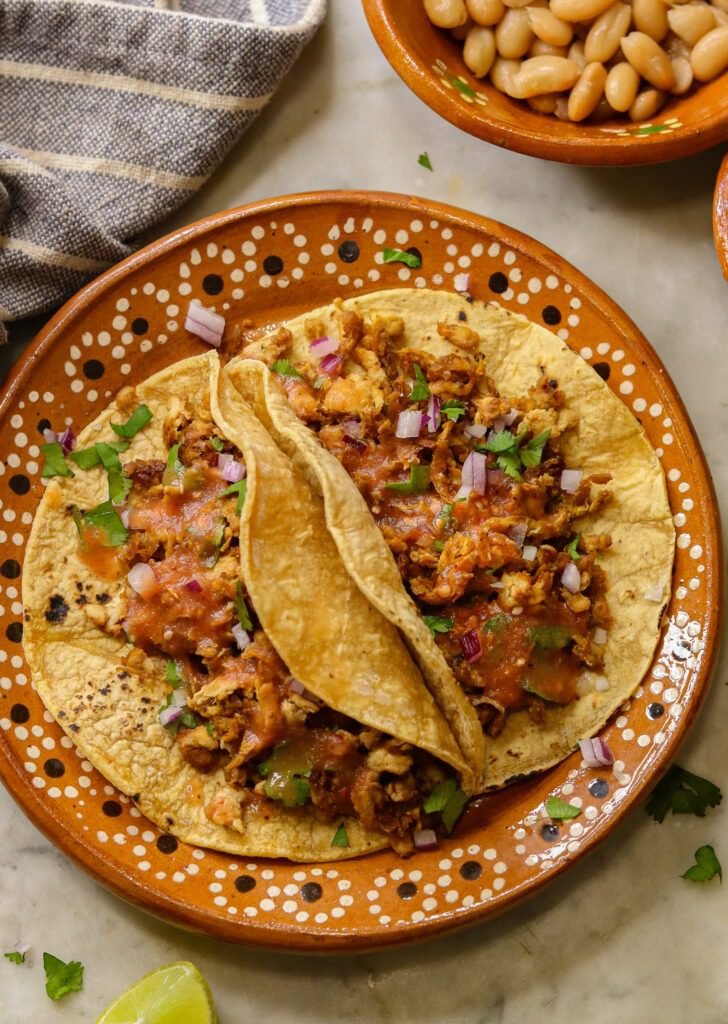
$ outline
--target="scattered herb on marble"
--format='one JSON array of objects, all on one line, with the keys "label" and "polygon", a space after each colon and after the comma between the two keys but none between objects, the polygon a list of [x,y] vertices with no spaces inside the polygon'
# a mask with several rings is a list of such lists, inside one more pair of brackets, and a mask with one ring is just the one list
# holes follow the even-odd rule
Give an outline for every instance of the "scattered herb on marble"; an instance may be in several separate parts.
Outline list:
[{"label": "scattered herb on marble", "polygon": [[427,152],[424,152],[418,156],[418,164],[428,170],[433,172],[433,167],[431,161]]},{"label": "scattered herb on marble", "polygon": [[548,798],[545,805],[548,816],[554,820],[570,820],[580,815],[581,809],[558,798],[553,796]]},{"label": "scattered herb on marble", "polygon": [[385,247],[383,250],[383,263],[389,263],[400,262],[411,268],[419,268],[421,265],[421,258],[414,253]]},{"label": "scattered herb on marble", "polygon": [[717,875],[722,883],[722,869],[719,861],[712,846],[708,845],[704,845],[695,852],[695,859],[696,863],[687,869],[681,877],[688,880],[699,882],[704,882],[709,881]]},{"label": "scattered herb on marble", "polygon": [[67,963],[44,951],[43,956],[43,964],[46,977],[46,992],[51,1000],[58,1001],[69,993],[81,991],[83,987],[83,965],[77,961],[71,961]]},{"label": "scattered herb on marble", "polygon": [[5,952],[2,956],[12,963],[17,964],[23,964],[25,961],[25,953],[18,950],[16,950],[9,952]]},{"label": "scattered herb on marble", "polygon": [[674,814],[691,813],[704,818],[708,808],[717,806],[723,800],[720,788],[709,781],[674,764],[654,789],[646,804],[646,811],[656,822],[662,823],[670,810]]}]

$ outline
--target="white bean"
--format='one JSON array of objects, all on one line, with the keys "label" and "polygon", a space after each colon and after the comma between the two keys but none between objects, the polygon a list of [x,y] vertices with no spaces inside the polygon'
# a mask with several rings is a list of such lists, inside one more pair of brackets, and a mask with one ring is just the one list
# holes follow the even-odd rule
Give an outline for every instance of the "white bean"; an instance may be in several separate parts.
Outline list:
[{"label": "white bean", "polygon": [[635,28],[651,37],[658,42],[662,41],[668,32],[667,9],[663,0],[632,0],[632,15]]},{"label": "white bean", "polygon": [[691,64],[695,78],[702,82],[709,81],[728,68],[728,26],[720,26],[705,34],[695,45],[691,54]]},{"label": "white bean", "polygon": [[495,30],[495,42],[498,54],[506,59],[517,59],[524,56],[530,48],[534,38],[530,25],[528,13],[523,9],[509,9]]},{"label": "white bean", "polygon": [[494,34],[490,28],[478,26],[471,29],[465,42],[463,56],[465,63],[475,76],[481,78],[488,74],[496,55]]},{"label": "white bean", "polygon": [[529,106],[540,113],[549,114],[555,114],[557,98],[554,94],[532,97],[527,100]]},{"label": "white bean", "polygon": [[665,93],[656,89],[648,89],[637,96],[629,111],[629,116],[632,121],[641,121],[646,120],[654,116],[663,105],[667,98]]},{"label": "white bean", "polygon": [[571,22],[586,22],[597,17],[613,4],[614,0],[550,0],[551,11],[560,19]]},{"label": "white bean", "polygon": [[569,59],[576,63],[580,71],[586,67],[586,60],[584,44],[581,40],[573,42],[568,51],[567,55]]},{"label": "white bean", "polygon": [[569,49],[565,46],[556,46],[543,42],[543,40],[536,38],[529,51],[528,55],[532,57],[546,55],[567,57]]},{"label": "white bean", "polygon": [[640,77],[637,71],[627,62],[622,62],[613,66],[608,73],[605,86],[605,95],[611,106],[618,112],[625,112],[629,110],[636,98],[640,82]]},{"label": "white bean", "polygon": [[632,14],[632,10],[627,3],[616,2],[595,20],[590,29],[584,43],[584,51],[586,62],[605,62],[611,59],[618,50],[622,38],[629,30]]},{"label": "white bean", "polygon": [[425,10],[430,21],[439,28],[452,29],[464,24],[467,20],[468,13],[463,0],[424,0]]},{"label": "white bean", "polygon": [[629,62],[647,82],[659,90],[669,90],[674,86],[675,82],[674,74],[671,63],[667,54],[654,39],[642,32],[633,32],[622,39],[621,45],[623,53]]},{"label": "white bean", "polygon": [[724,12],[724,13],[728,13],[728,0],[711,0],[711,5],[715,8]]},{"label": "white bean", "polygon": [[567,46],[571,43],[573,36],[573,30],[572,25],[558,18],[547,8],[533,7],[527,7],[527,11],[531,29],[540,40],[553,46]]},{"label": "white bean", "polygon": [[569,90],[578,80],[580,73],[578,66],[567,58],[548,56],[536,56],[523,61],[519,72],[514,77],[512,83],[512,92],[516,98],[523,99],[538,95]]},{"label": "white bean", "polygon": [[675,76],[675,84],[671,91],[672,95],[684,95],[691,87],[693,83],[694,77],[691,64],[688,58],[682,57],[676,57],[672,62],[673,69]]},{"label": "white bean", "polygon": [[490,71],[490,79],[494,86],[500,91],[510,96],[515,96],[512,90],[513,86],[513,80],[520,69],[521,65],[521,61],[511,60],[507,60],[501,57],[496,57]]},{"label": "white bean", "polygon": [[475,23],[485,27],[496,25],[504,15],[505,11],[505,7],[502,0],[466,0],[467,11]]},{"label": "white bean", "polygon": [[469,17],[464,24],[456,28],[450,30],[452,37],[459,42],[464,42],[470,30],[473,26],[473,21]]},{"label": "white bean", "polygon": [[700,38],[716,26],[716,20],[714,10],[706,3],[689,3],[676,8],[669,10],[667,16],[671,30],[690,47],[694,46]]},{"label": "white bean", "polygon": [[568,116],[571,121],[578,122],[587,118],[595,109],[603,96],[607,73],[602,64],[594,62],[587,65],[570,93],[568,104]]}]

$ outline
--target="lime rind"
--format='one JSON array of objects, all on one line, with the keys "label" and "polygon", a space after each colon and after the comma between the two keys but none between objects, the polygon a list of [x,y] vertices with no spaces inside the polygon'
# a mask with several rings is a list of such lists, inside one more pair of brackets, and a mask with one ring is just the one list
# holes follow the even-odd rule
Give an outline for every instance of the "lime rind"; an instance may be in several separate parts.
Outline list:
[{"label": "lime rind", "polygon": [[192,963],[181,961],[158,968],[142,978],[116,1000],[98,1019],[97,1024],[217,1024],[217,1016],[208,984],[200,972]]}]

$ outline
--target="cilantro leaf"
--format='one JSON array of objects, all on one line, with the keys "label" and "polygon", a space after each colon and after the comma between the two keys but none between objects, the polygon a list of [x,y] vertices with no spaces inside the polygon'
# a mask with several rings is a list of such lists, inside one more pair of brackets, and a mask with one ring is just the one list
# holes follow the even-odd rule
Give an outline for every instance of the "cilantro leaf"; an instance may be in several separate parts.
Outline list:
[{"label": "cilantro leaf", "polygon": [[423,616],[423,620],[433,636],[437,633],[447,633],[453,628],[454,620],[450,618],[435,616]]},{"label": "cilantro leaf", "polygon": [[211,436],[209,439],[209,443],[214,450],[218,452],[222,452],[224,448],[224,443],[219,437],[215,436]]},{"label": "cilantro leaf", "polygon": [[418,156],[418,164],[428,170],[433,171],[431,161],[427,152],[424,152]]},{"label": "cilantro leaf", "polygon": [[426,799],[423,805],[423,810],[427,813],[439,813],[444,828],[447,834],[451,833],[467,802],[467,796],[458,786],[455,778],[451,778],[436,785]]},{"label": "cilantro leaf", "polygon": [[280,376],[292,378],[300,378],[301,374],[297,371],[291,362],[287,359],[280,359],[272,364],[272,370]]},{"label": "cilantro leaf", "polygon": [[385,264],[389,263],[400,262],[411,268],[419,268],[421,265],[421,258],[416,254],[401,250],[384,247],[383,252],[383,261]]},{"label": "cilantro leaf", "polygon": [[430,392],[427,380],[421,368],[418,364],[414,364],[413,369],[415,378],[415,382],[412,386],[408,400],[411,402],[418,402],[428,398],[430,396]]},{"label": "cilantro leaf", "polygon": [[504,613],[498,613],[490,618],[484,623],[483,628],[485,631],[499,633],[505,630],[510,620],[508,616]]},{"label": "cilantro leaf", "polygon": [[191,729],[197,727],[197,719],[193,711],[187,708],[185,708],[179,719],[179,723],[185,727]]},{"label": "cilantro leaf", "polygon": [[180,675],[177,662],[171,659],[166,660],[165,677],[166,681],[172,685],[175,689],[182,685],[184,681]]},{"label": "cilantro leaf", "polygon": [[237,495],[236,509],[236,513],[240,514],[246,497],[247,489],[247,480],[243,479],[231,485],[221,492],[220,497],[233,495]]},{"label": "cilantro leaf", "polygon": [[385,486],[389,489],[402,493],[410,494],[421,493],[425,491],[429,485],[430,466],[414,464],[410,466],[410,477],[408,481],[396,483],[387,483]]},{"label": "cilantro leaf", "polygon": [[436,517],[436,519],[441,519],[446,530],[452,529],[453,524],[453,513],[454,505],[451,503],[445,503]]},{"label": "cilantro leaf", "polygon": [[[123,545],[128,537],[128,531],[124,526],[111,500],[107,500],[79,517],[83,526],[97,527],[105,536],[106,540],[101,540],[102,546],[109,547],[117,547]],[[77,526],[80,520],[76,520]]]},{"label": "cilantro leaf", "polygon": [[238,579],[236,586],[234,602],[239,621],[243,629],[248,630],[253,630],[253,624],[244,598],[240,581]]},{"label": "cilantro leaf", "polygon": [[179,458],[180,443],[176,443],[169,449],[167,462],[162,479],[162,483],[167,486],[172,486],[180,483],[184,476],[185,469]]},{"label": "cilantro leaf", "polygon": [[582,557],[578,551],[578,546],[580,539],[580,535],[576,534],[572,541],[564,548],[574,562],[578,560]]},{"label": "cilantro leaf", "polygon": [[702,882],[709,881],[717,875],[722,883],[722,869],[719,861],[712,846],[708,845],[704,845],[695,852],[695,859],[696,863],[687,869],[681,877],[693,881]]},{"label": "cilantro leaf", "polygon": [[445,542],[441,540],[433,540],[433,547],[436,551],[441,552],[445,549]]},{"label": "cilantro leaf", "polygon": [[707,808],[718,806],[723,798],[719,787],[705,779],[691,773],[677,765],[673,765],[654,789],[646,805],[646,811],[656,822],[662,823],[669,812],[677,813],[691,813],[704,818]]},{"label": "cilantro leaf", "polygon": [[530,639],[536,646],[545,649],[562,649],[569,643],[572,638],[570,631],[564,627],[559,625],[544,624],[535,626],[530,629]]},{"label": "cilantro leaf", "polygon": [[100,460],[107,472],[110,500],[115,504],[119,504],[124,501],[132,485],[132,481],[125,474],[117,452],[110,446],[104,443],[98,443],[95,447]]},{"label": "cilantro leaf", "polygon": [[16,951],[7,952],[3,954],[4,958],[15,964],[21,964],[25,962],[25,953],[16,950]]},{"label": "cilantro leaf", "polygon": [[84,966],[78,961],[65,962],[44,951],[43,956],[43,964],[46,977],[46,992],[51,1000],[57,1001],[72,992],[82,991]]},{"label": "cilantro leaf", "polygon": [[[102,460],[99,453],[99,445],[95,444],[89,448],[83,449],[79,449],[69,453],[69,457],[77,464],[80,469],[87,470],[100,464]],[[103,442],[105,448],[110,449],[117,453],[125,451],[129,448],[130,441],[121,440],[113,441]]]},{"label": "cilantro leaf", "polygon": [[73,477],[74,475],[70,468],[66,463],[62,447],[59,442],[52,442],[40,446],[40,450],[43,455],[44,462],[41,474],[42,478],[49,478],[58,476],[67,477]]},{"label": "cilantro leaf", "polygon": [[490,452],[496,454],[496,465],[515,480],[521,480],[520,472],[521,462],[518,451],[520,443],[519,438],[507,430],[502,430],[492,436],[488,442],[482,445],[477,445],[475,450],[481,452]]},{"label": "cilantro leaf", "polygon": [[214,737],[215,733],[214,725],[212,721],[208,721],[206,727],[207,734],[212,737]]},{"label": "cilantro leaf", "polygon": [[349,840],[344,821],[342,821],[339,825],[332,839],[331,846],[336,847],[347,848],[349,845]]},{"label": "cilantro leaf", "polygon": [[[538,466],[541,462],[544,448],[550,437],[550,430],[547,429],[534,437],[524,444],[521,441],[519,449],[519,456],[524,467]],[[523,434],[518,436],[522,438]]]},{"label": "cilantro leaf", "polygon": [[455,422],[465,414],[465,406],[463,402],[451,398],[440,405],[440,414]]},{"label": "cilantro leaf", "polygon": [[556,797],[549,797],[546,802],[546,811],[549,817],[555,820],[569,820],[578,817],[581,813],[581,809]]},{"label": "cilantro leaf", "polygon": [[151,410],[144,403],[136,409],[125,423],[121,424],[116,424],[112,422],[110,425],[112,429],[119,437],[126,438],[132,438],[145,426],[150,422],[153,417]]}]

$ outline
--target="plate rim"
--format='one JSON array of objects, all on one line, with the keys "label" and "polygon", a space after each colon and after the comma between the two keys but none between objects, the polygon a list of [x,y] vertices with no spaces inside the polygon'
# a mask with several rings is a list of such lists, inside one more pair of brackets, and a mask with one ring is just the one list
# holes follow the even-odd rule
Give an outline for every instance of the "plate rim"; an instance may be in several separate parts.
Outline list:
[{"label": "plate rim", "polygon": [[[670,743],[661,745],[648,768],[649,778],[628,794],[611,815],[609,829],[560,861],[541,881],[531,879],[503,895],[494,907],[486,903],[421,922],[410,922],[377,934],[357,930],[323,934],[288,929],[272,922],[261,924],[219,918],[206,907],[193,908],[145,885],[141,880],[116,870],[111,878],[102,856],[44,806],[7,744],[0,742],[0,777],[20,809],[51,842],[103,886],[127,902],[180,927],[239,944],[288,952],[344,953],[370,951],[431,939],[490,920],[536,893],[589,853],[631,812],[666,771],[707,698],[721,645],[719,628],[724,609],[724,565],[721,557],[705,568],[709,608],[706,618],[706,653]],[[526,233],[488,217],[429,199],[398,193],[361,190],[332,190],[297,193],[264,199],[210,215],[171,232],[114,265],[72,296],[35,337],[7,376],[5,394],[0,402],[0,419],[4,417],[37,362],[76,315],[87,312],[119,279],[190,241],[245,219],[299,208],[345,205],[352,209],[385,208],[443,218],[532,253],[541,264],[586,291],[596,308],[628,335],[651,372],[657,376],[684,420],[707,494],[705,513],[716,550],[723,550],[720,513],[710,470],[692,421],[672,379],[649,341],[625,312],[598,285],[552,249]],[[343,295],[351,286],[342,286]]]}]

